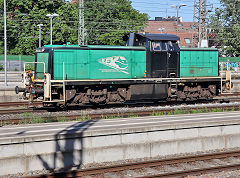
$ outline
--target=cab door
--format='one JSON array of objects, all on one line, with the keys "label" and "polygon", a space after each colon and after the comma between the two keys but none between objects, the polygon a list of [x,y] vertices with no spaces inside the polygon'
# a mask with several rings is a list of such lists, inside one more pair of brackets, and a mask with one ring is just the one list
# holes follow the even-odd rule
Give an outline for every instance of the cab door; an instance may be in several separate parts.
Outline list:
[{"label": "cab door", "polygon": [[167,76],[171,78],[179,77],[180,63],[180,50],[177,44],[174,43],[176,42],[168,41],[166,44],[168,48],[168,72]]},{"label": "cab door", "polygon": [[151,74],[152,78],[166,78],[168,75],[168,58],[167,47],[165,43],[166,42],[160,41],[152,41],[151,52]]},{"label": "cab door", "polygon": [[48,70],[49,66],[48,65],[49,57],[49,53],[42,53],[38,52],[40,53],[36,53],[36,61],[37,63],[35,65],[35,69],[36,79],[44,79],[44,65],[45,67],[45,71],[46,73],[50,72]]}]

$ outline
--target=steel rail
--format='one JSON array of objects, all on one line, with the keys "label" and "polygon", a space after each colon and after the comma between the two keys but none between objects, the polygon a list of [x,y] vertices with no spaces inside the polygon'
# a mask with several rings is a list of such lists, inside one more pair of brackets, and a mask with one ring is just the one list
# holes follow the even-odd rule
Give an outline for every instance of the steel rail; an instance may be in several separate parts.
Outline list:
[{"label": "steel rail", "polygon": [[0,110],[0,114],[16,114],[20,113],[33,112],[34,110],[30,108],[15,108],[13,109],[2,109]]},{"label": "steel rail", "polygon": [[4,102],[0,103],[0,114],[16,114],[29,112],[33,112],[36,110],[34,110],[36,106],[41,106],[42,104],[42,102],[38,101],[30,105],[29,106],[29,102],[24,102],[26,101],[21,102],[22,101],[18,102]]},{"label": "steel rail", "polygon": [[164,174],[160,174],[148,176],[138,177],[139,178],[153,178],[157,177],[164,178],[179,177],[183,177],[192,175],[201,175],[216,172],[226,171],[231,170],[235,170],[240,168],[240,164],[232,164],[230,165],[219,166],[213,167],[203,168],[191,170],[182,171],[169,173]]},{"label": "steel rail", "polygon": [[[38,178],[43,177],[47,178],[66,177],[72,177],[93,176],[102,175],[102,174],[110,172],[118,172],[122,171],[129,170],[141,169],[151,167],[156,167],[160,166],[178,164],[182,163],[186,163],[200,161],[206,161],[214,159],[220,159],[232,157],[239,157],[240,155],[240,151],[233,151],[229,152],[222,152],[218,153],[206,154],[194,156],[181,157],[169,159],[156,160],[143,162],[133,163],[124,164],[120,165],[110,166],[94,168],[86,169],[82,169],[73,171],[65,172],[54,173],[46,175],[32,176],[28,178]],[[163,174],[147,176],[144,177],[158,177],[160,176],[165,177],[169,177],[173,176],[175,177],[180,175],[197,174],[202,172],[203,171],[209,171],[222,169],[239,168],[240,164],[234,164],[230,165],[226,165],[214,167],[189,170],[190,171],[182,171]]]},{"label": "steel rail", "polygon": [[[29,104],[30,103],[25,101],[22,101],[18,102],[4,102],[0,103],[0,107],[11,107],[26,106],[30,106]],[[35,102],[32,104],[30,105],[33,106],[37,106],[42,105],[42,102],[38,101],[36,102]]]},{"label": "steel rail", "polygon": [[[16,102],[0,102],[0,107],[12,107],[17,106],[15,107],[22,106],[39,106],[43,104],[42,101],[36,101],[30,104],[29,103],[28,101],[20,101]],[[232,93],[228,94],[223,94],[218,96],[214,98],[215,100],[228,99],[230,100],[228,101],[240,101],[240,93]]]},{"label": "steel rail", "polygon": [[[6,107],[21,106],[38,106],[43,104],[42,101],[36,101],[30,104],[29,103],[28,101],[20,101],[16,102],[0,102],[0,107]],[[228,99],[230,100],[228,101],[235,101],[235,100],[239,101],[240,99],[240,94],[223,94],[225,95],[220,95],[217,97],[215,97],[215,100]]]},{"label": "steel rail", "polygon": [[[15,107],[22,106],[38,106],[43,105],[42,101],[36,101],[30,104],[29,103],[28,101],[20,101],[18,102],[0,102],[0,108],[3,107],[12,107],[17,106]],[[226,100],[228,99],[230,101],[240,101],[240,94],[230,94],[228,95],[222,95],[215,98],[215,100],[220,100],[218,101],[222,100],[226,99]],[[205,103],[207,102],[203,102],[203,103]],[[237,96],[235,97],[232,96]],[[198,102],[201,103],[202,103],[202,102]],[[138,105],[137,103],[136,105]]]}]

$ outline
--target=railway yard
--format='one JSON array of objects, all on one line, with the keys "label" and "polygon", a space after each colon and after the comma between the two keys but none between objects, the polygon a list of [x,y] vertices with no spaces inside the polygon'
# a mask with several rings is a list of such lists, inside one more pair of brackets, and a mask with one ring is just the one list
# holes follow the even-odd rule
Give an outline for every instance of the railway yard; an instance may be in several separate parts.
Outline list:
[{"label": "railway yard", "polygon": [[8,1],[1,0],[1,14],[0,73],[0,178],[151,178],[155,177],[174,178],[240,178],[240,51],[239,34],[240,0],[234,0],[181,0],[151,1],[129,0],[53,0],[49,1],[27,0]]},{"label": "railway yard", "polygon": [[0,172],[2,177],[110,177],[194,177],[198,176],[233,177],[239,177],[240,159],[239,141],[240,127],[239,110],[240,106],[238,90],[235,83],[234,93],[230,94],[224,94],[216,97],[212,100],[185,103],[181,102],[165,102],[155,103],[96,106],[87,105],[79,107],[73,106],[63,109],[58,109],[50,107],[43,107],[41,101],[30,102],[18,100],[12,101],[12,95],[10,101],[3,100],[0,104],[0,156]]},{"label": "railway yard", "polygon": [[[86,81],[82,80],[71,80],[66,86],[60,82],[47,77],[39,83],[32,81],[32,72],[26,74],[31,84],[23,80],[24,88],[19,87],[14,89],[15,85],[22,86],[22,82],[19,78],[20,73],[12,73],[12,80],[6,88],[0,88],[0,177],[110,177],[194,177],[198,176],[207,177],[223,177],[240,176],[240,143],[239,139],[240,133],[240,95],[238,75],[235,80],[227,80],[227,74],[220,77],[168,79],[154,78],[137,79],[93,80]],[[226,82],[233,82],[233,87],[227,87]],[[222,93],[222,84],[226,86]],[[84,83],[91,84],[87,88]],[[118,104],[119,100],[123,104]],[[51,105],[52,101],[56,105]],[[169,97],[170,101],[165,98]]]}]

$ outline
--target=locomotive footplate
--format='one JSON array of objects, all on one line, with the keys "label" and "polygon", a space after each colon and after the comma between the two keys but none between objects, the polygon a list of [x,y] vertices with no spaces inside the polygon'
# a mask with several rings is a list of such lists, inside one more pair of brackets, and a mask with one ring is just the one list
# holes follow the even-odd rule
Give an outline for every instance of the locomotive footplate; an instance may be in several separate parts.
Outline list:
[{"label": "locomotive footplate", "polygon": [[[162,83],[181,82],[219,82],[221,81],[221,77],[199,77],[197,78],[153,78],[135,79],[124,79],[98,80],[65,80],[65,85],[71,86],[80,85],[102,85],[121,84],[147,84]],[[52,82],[54,83],[54,79]]]}]

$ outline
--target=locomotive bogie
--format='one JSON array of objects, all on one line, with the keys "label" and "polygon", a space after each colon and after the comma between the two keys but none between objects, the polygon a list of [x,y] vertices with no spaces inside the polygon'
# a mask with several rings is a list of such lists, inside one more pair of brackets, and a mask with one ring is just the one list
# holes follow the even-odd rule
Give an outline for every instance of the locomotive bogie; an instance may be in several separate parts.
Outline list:
[{"label": "locomotive bogie", "polygon": [[160,79],[129,80],[121,81],[123,80],[114,80],[110,81],[106,80],[97,80],[93,81],[91,80],[87,80],[83,83],[80,81],[65,81],[65,87],[59,83],[50,82],[52,86],[46,87],[51,89],[51,98],[45,98],[44,103],[48,104],[53,103],[61,103],[65,105],[73,104],[75,105],[98,104],[116,104],[129,102],[152,101],[185,101],[204,100],[213,98],[219,94],[220,84],[220,78],[216,77],[214,79],[210,78],[200,78],[196,79],[182,78],[177,79],[172,78]]}]

